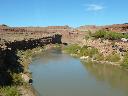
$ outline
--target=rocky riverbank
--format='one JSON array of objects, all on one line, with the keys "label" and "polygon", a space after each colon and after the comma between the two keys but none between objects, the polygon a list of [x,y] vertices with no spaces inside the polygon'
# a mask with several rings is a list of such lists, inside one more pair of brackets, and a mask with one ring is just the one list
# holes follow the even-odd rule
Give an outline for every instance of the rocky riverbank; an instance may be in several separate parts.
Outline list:
[{"label": "rocky riverbank", "polygon": [[101,30],[97,31],[95,33],[89,32],[87,36],[82,40],[81,41],[80,43],[76,43],[68,46],[66,50],[73,56],[76,56],[81,58],[82,59],[86,59],[86,62],[88,59],[94,62],[105,64],[110,64],[122,67],[127,70],[128,68],[128,44],[127,37],[128,39],[128,34],[116,33],[116,32]]},{"label": "rocky riverbank", "polygon": [[22,72],[21,75],[21,76],[24,82],[23,86],[18,86],[18,90],[20,94],[20,96],[37,96],[38,94],[35,90],[31,85],[33,81],[32,79],[31,72],[29,70],[29,65],[32,61],[33,58],[37,55],[41,54],[45,51],[52,48],[57,48],[62,46],[64,45],[56,44],[49,44],[51,45],[41,46],[43,47],[38,47],[33,49],[29,49],[25,51],[21,51],[21,50],[17,52],[17,56],[19,57],[18,61],[19,61],[22,66],[23,64],[24,70],[23,74]]},{"label": "rocky riverbank", "polygon": [[20,96],[37,96],[38,93],[35,91],[31,85],[33,80],[32,79],[31,74],[29,70],[29,64],[31,63],[33,56],[40,54],[45,50],[46,46],[42,46],[44,47],[38,47],[33,49],[29,49],[25,51],[18,50],[20,51],[17,52],[17,56],[19,57],[18,61],[24,68],[24,72],[20,73],[21,76],[23,81],[24,81],[24,84],[21,86],[19,86],[17,87],[20,94]]},{"label": "rocky riverbank", "polygon": [[[31,85],[32,81],[31,75],[28,69],[29,63],[30,63],[33,56],[34,55],[41,53],[44,49],[45,50],[51,46],[55,45],[57,42],[57,44],[61,44],[61,35],[59,34],[54,34],[56,35],[40,38],[31,38],[20,40],[15,40],[11,41],[1,40],[4,42],[0,42],[0,70],[0,87],[1,85],[0,91],[0,95],[5,96],[35,96],[35,92],[33,92],[30,85]],[[25,91],[26,89],[23,88],[28,88],[27,91]],[[19,87],[20,85],[20,89]]]},{"label": "rocky riverbank", "polygon": [[[68,53],[72,56],[80,58],[82,61],[89,62],[94,62],[98,64],[112,64],[110,65],[121,67],[121,68],[124,67],[124,70],[125,68],[127,71],[127,67],[125,67],[124,66],[124,62],[126,61],[126,56],[127,52],[125,52],[121,53],[120,51],[118,52],[118,50],[114,50],[110,51],[111,53],[106,55],[106,54],[101,53],[101,50],[99,50],[103,47],[102,46],[99,48],[95,46],[93,45],[95,44],[90,43],[87,44],[87,42],[85,46],[84,44],[83,46],[80,44],[81,45],[75,44],[67,46],[64,50],[64,52]],[[112,46],[107,46],[106,44],[106,48],[109,47],[109,48]],[[92,42],[94,42],[93,40]],[[92,44],[92,46],[90,45]],[[119,53],[120,52],[120,55]],[[123,54],[125,55],[122,55]]]}]

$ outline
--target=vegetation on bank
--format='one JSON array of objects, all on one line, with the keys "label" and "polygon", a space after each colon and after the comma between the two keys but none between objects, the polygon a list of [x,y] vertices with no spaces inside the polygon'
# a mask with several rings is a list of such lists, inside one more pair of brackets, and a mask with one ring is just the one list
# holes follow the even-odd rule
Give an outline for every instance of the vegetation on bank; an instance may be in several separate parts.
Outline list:
[{"label": "vegetation on bank", "polygon": [[[12,83],[8,86],[4,86],[0,88],[0,96],[20,96],[20,90],[18,90],[19,86],[21,87],[22,86],[25,88],[31,88],[29,87],[30,85],[26,82],[25,82],[22,76],[22,73],[20,72],[17,73],[13,72],[10,71],[10,75],[12,79]],[[22,70],[23,74],[27,74],[30,78],[31,76],[31,75],[29,71],[28,72],[28,67],[31,62],[33,56],[34,56],[42,52],[44,48],[42,47],[37,47],[37,48],[25,50],[17,50],[17,55],[16,53],[17,59],[18,57],[17,63],[20,64],[23,70],[23,72]],[[19,68],[18,66],[17,68]],[[23,90],[25,90],[24,88]]]},{"label": "vegetation on bank", "polygon": [[125,54],[123,59],[122,66],[127,69],[128,69],[128,52],[125,53],[127,54]]},{"label": "vegetation on bank", "polygon": [[[32,90],[29,83],[24,80],[25,78],[22,77],[23,74],[27,75],[31,80],[31,73],[29,72],[29,68],[28,68],[30,63],[31,63],[33,57],[37,55],[42,53],[43,51],[48,49],[52,47],[56,48],[60,47],[60,44],[51,44],[53,45],[48,45],[44,46],[31,49],[23,50],[17,50],[16,54],[15,54],[17,59],[15,59],[17,63],[16,65],[20,66],[20,68],[15,66],[11,66],[15,68],[13,69],[19,69],[19,73],[18,71],[17,73],[9,71],[10,75],[12,79],[12,83],[8,86],[2,87],[0,89],[0,96],[21,96],[20,93],[21,95],[23,90],[24,91],[26,87],[26,90],[30,92],[28,93],[28,92],[27,91],[28,94],[31,93],[29,94],[33,94],[32,96],[36,93],[32,93],[31,90]],[[24,70],[21,70],[22,69]],[[22,88],[19,88],[20,87]]]},{"label": "vegetation on bank", "polygon": [[65,47],[64,51],[71,54],[75,54],[79,57],[84,56],[88,56],[92,58],[97,54],[98,54],[98,50],[95,48],[88,46],[82,46],[82,47],[77,44],[73,44],[71,45],[70,45],[66,47]]},{"label": "vegetation on bank", "polygon": [[20,96],[19,92],[18,91],[16,86],[6,86],[8,87],[4,87],[0,88],[0,96]]},{"label": "vegetation on bank", "polygon": [[124,38],[128,39],[128,34],[124,34],[110,31],[100,30],[98,31],[94,32],[96,33],[90,34],[90,35],[95,38],[100,38],[112,40],[118,40],[122,38]]},{"label": "vegetation on bank", "polygon": [[[99,38],[111,40],[118,40],[122,40],[120,39],[124,38],[128,39],[128,34],[124,34],[110,31],[100,30],[98,31],[96,31],[96,32],[92,34],[90,32],[90,36],[94,37],[95,38]],[[109,55],[111,56],[107,56],[106,59],[108,61],[114,62],[119,60],[120,58],[119,54],[115,53],[111,54]],[[128,51],[124,53],[126,54],[122,57],[123,59],[121,63],[121,66],[125,68],[126,69],[128,69]],[[112,45],[116,45],[114,43],[114,41],[112,43]]]},{"label": "vegetation on bank", "polygon": [[68,53],[73,54],[77,54],[73,56],[81,57],[84,56],[84,57],[88,57],[94,60],[99,61],[104,61],[115,62],[119,62],[120,60],[121,59],[119,54],[115,52],[114,52],[111,54],[105,57],[104,58],[103,54],[102,54],[97,51],[99,50],[93,47],[87,46],[82,46],[82,47],[76,44],[71,45],[67,46],[64,50]]},{"label": "vegetation on bank", "polygon": [[42,52],[44,49],[43,47],[36,47],[38,48],[29,49],[25,51],[23,50],[18,50],[17,53],[18,58],[19,57],[18,61],[24,68],[24,72],[28,72],[28,68],[30,63],[31,63],[32,57]]},{"label": "vegetation on bank", "polygon": [[[101,38],[101,41],[105,39],[111,40],[112,42],[113,47],[115,45],[115,41],[112,40],[122,40],[120,39],[124,38],[128,40],[128,34],[124,34],[115,32],[102,30],[99,30],[97,31],[94,33],[93,33],[90,31],[88,31],[88,35],[85,36],[85,39],[88,40],[89,38],[92,39],[96,39]],[[128,69],[128,52],[126,49],[126,52],[122,53],[125,55],[120,56],[120,54],[119,54],[115,52],[114,52],[108,56],[104,57],[103,58],[103,54],[96,54],[95,57],[96,55],[96,60],[100,61],[103,60],[113,62],[119,62],[121,66],[125,68],[126,69]],[[122,60],[121,61],[121,62],[118,61]]]},{"label": "vegetation on bank", "polygon": [[119,54],[115,52],[113,52],[113,53],[105,57],[105,60],[108,61],[113,62],[117,62],[121,60],[119,59],[121,59]]},{"label": "vegetation on bank", "polygon": [[[82,47],[77,44],[71,44],[73,45],[66,46],[64,50],[66,52],[73,55],[74,56],[80,57],[84,56],[85,57],[89,57],[89,59],[87,58],[85,58],[89,60],[90,63],[90,59],[93,59],[95,63],[95,61],[96,61],[103,62],[101,61],[106,61],[120,64],[123,68],[128,69],[128,52],[126,52],[124,56],[120,57],[120,54],[119,54],[115,52],[114,52],[111,54],[105,57],[104,58],[103,54],[99,53],[98,50],[98,49],[88,46],[82,46]],[[122,57],[122,61],[121,59]]]},{"label": "vegetation on bank", "polygon": [[98,54],[98,50],[95,48],[87,46],[82,46],[82,47],[76,44],[72,44],[74,45],[70,45],[66,47],[65,48],[64,50],[69,53],[72,54],[77,54],[77,56],[80,56],[78,57],[83,56],[87,56],[92,57],[97,54]]}]

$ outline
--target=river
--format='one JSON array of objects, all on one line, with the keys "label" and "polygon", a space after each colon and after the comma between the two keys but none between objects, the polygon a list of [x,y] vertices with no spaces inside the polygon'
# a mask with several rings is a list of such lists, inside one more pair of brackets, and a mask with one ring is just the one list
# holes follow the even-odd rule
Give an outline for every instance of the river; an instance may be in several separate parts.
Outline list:
[{"label": "river", "polygon": [[122,70],[118,68],[111,65],[99,64],[89,64],[83,63],[77,58],[71,57],[70,55],[62,53],[60,49],[51,49],[35,57],[34,58],[31,65],[30,66],[30,70],[32,73],[33,82],[33,86],[39,94],[39,96],[128,96],[128,72]]}]

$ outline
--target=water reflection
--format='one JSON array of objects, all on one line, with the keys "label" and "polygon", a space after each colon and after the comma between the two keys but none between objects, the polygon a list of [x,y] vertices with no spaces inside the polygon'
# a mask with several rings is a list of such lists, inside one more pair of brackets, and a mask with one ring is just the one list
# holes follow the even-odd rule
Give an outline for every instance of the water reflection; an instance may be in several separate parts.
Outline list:
[{"label": "water reflection", "polygon": [[115,67],[109,65],[91,64],[81,63],[79,59],[78,58],[74,58],[66,54],[61,53],[61,49],[51,49],[53,50],[49,50],[40,55],[35,57],[33,60],[32,64],[30,65],[30,69],[32,73],[33,81],[34,81],[33,84],[34,88],[38,91],[40,95],[38,96],[128,96],[128,79],[127,72],[121,70]]},{"label": "water reflection", "polygon": [[36,56],[35,55],[32,61],[35,62],[37,61],[39,64],[38,60],[40,60],[41,65],[43,61],[43,64],[49,64],[49,62],[53,60],[53,61],[56,60],[60,60],[62,56],[62,53],[60,48],[55,48],[57,49],[52,48],[54,49],[48,50]]},{"label": "water reflection", "polygon": [[125,71],[119,68],[118,68],[115,66],[104,64],[87,63],[86,63],[82,62],[84,67],[86,68],[84,69],[87,69],[91,75],[95,76],[95,77],[98,81],[101,80],[99,81],[104,82],[108,84],[112,87],[114,88],[118,88],[123,91],[126,92],[127,96],[128,96],[128,72]]}]

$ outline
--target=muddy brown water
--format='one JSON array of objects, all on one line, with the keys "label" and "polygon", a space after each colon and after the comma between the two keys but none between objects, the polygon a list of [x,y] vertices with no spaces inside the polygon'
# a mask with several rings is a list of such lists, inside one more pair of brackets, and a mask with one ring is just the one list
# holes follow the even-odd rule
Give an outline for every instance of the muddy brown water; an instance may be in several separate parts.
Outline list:
[{"label": "muddy brown water", "polygon": [[100,64],[90,64],[82,63],[78,58],[74,58],[70,56],[67,54],[62,53],[60,49],[51,49],[38,56],[34,57],[32,64],[30,66],[30,71],[32,72],[33,82],[33,86],[39,94],[39,96],[128,96],[128,72],[122,70],[116,67],[110,65]]}]

